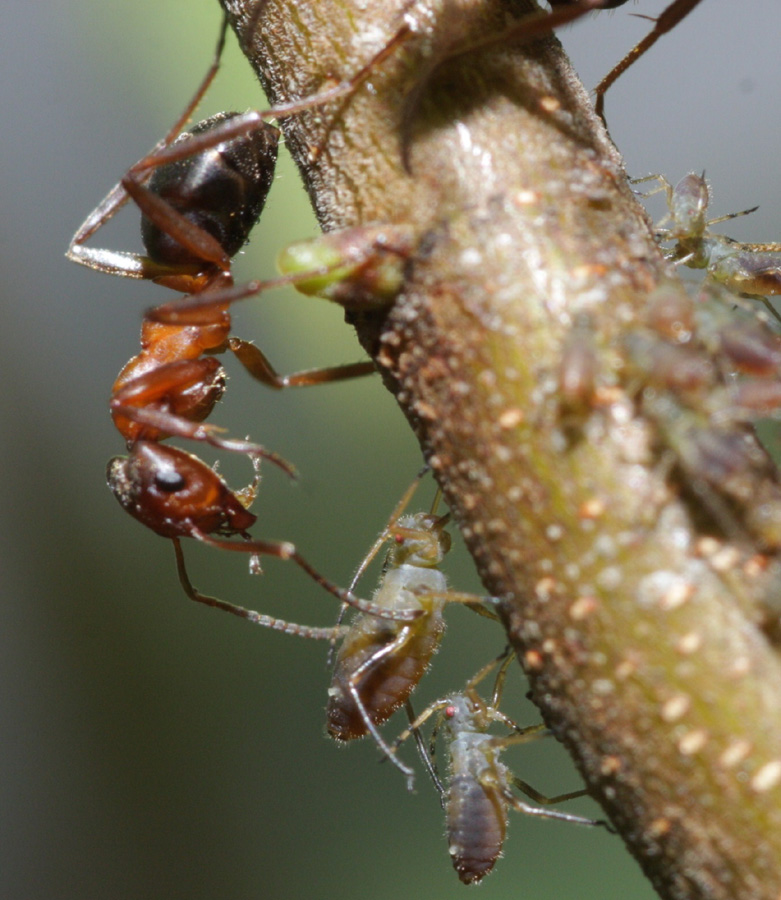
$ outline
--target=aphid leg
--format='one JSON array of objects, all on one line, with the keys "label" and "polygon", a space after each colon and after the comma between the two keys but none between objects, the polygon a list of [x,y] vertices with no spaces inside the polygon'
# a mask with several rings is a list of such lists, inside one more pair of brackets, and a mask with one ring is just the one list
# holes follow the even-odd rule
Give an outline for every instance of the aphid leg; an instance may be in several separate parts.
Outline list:
[{"label": "aphid leg", "polygon": [[544,805],[555,804],[573,799],[577,799],[588,795],[588,791],[585,789],[564,793],[553,797],[547,797],[538,791],[526,782],[519,778],[512,776],[512,782],[515,787],[535,802]]},{"label": "aphid leg", "polygon": [[[486,773],[481,780],[485,786],[500,790],[503,796],[512,808],[527,815],[543,818],[548,818],[591,827],[600,826],[612,830],[611,826],[604,820],[597,820],[565,812],[530,805],[519,798],[490,774]],[[568,799],[574,796],[581,796],[583,792],[576,792],[572,794],[562,795],[558,798],[547,799],[538,794],[539,802],[555,803],[560,799]]]},{"label": "aphid leg", "polygon": [[646,192],[637,192],[638,197],[645,199],[664,191],[666,194],[668,206],[671,204],[673,190],[673,186],[663,174],[650,174],[649,175],[636,178],[629,179],[629,183],[633,185],[654,181],[658,183],[656,187]]},{"label": "aphid leg", "polygon": [[[440,796],[441,803],[444,803],[444,799],[445,788],[441,781],[436,765],[435,746],[435,742],[431,741],[428,749],[426,746],[419,728],[411,728],[411,732],[415,742],[417,750],[427,772]],[[405,708],[410,724],[414,722],[416,718],[411,702],[408,699],[405,704]],[[396,749],[396,745],[394,741],[394,749]]]},{"label": "aphid leg", "polygon": [[[406,776],[408,791],[412,791],[414,787],[414,771],[399,759],[395,751],[385,740],[382,734],[374,723],[362,699],[358,687],[362,678],[383,660],[393,656],[401,650],[409,639],[411,633],[409,627],[403,627],[394,640],[383,647],[371,656],[353,672],[347,683],[349,693],[368,731],[372,736],[386,758]],[[409,729],[415,734],[415,728]]]},{"label": "aphid leg", "polygon": [[627,53],[599,83],[595,89],[596,98],[595,110],[604,123],[604,98],[606,92],[618,78],[646,52],[661,37],[673,28],[690,12],[699,4],[700,0],[674,0],[654,21],[654,28]]},{"label": "aphid leg", "polygon": [[172,542],[174,546],[178,574],[180,582],[187,596],[194,601],[215,608],[219,609],[244,619],[254,624],[299,637],[320,640],[331,640],[334,631],[344,631],[339,626],[319,627],[302,625],[270,616],[200,593],[193,585],[186,570],[184,556],[179,538],[173,538]]},{"label": "aphid leg", "polygon": [[[729,213],[707,221],[705,226],[709,226],[729,220],[751,214],[759,209],[758,205],[738,212]],[[777,251],[781,250],[781,244],[777,243],[753,245],[755,244],[745,245],[766,251]]]},{"label": "aphid leg", "polygon": [[[410,723],[409,727],[402,731],[393,742],[394,751],[413,734],[435,713],[444,709],[450,702],[450,697],[445,697],[432,703]],[[435,726],[438,730],[439,723]]]},{"label": "aphid leg", "polygon": [[[417,489],[424,475],[429,471],[430,467],[426,463],[401,497],[393,511],[387,523],[359,565],[354,574],[348,589],[352,592],[370,564],[374,559],[379,551],[388,539],[389,530],[394,522],[396,522],[403,513]],[[336,639],[331,641],[327,662],[329,668],[333,665],[336,646]],[[338,614],[336,624],[340,625],[350,604],[343,603]]]}]

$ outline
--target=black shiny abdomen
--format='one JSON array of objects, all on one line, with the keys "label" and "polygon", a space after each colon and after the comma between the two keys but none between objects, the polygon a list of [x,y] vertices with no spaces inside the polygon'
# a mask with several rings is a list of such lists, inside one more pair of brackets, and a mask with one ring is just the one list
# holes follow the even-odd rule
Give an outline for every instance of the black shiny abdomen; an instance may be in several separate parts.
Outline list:
[{"label": "black shiny abdomen", "polygon": [[[234,256],[247,240],[263,209],[274,175],[279,133],[273,126],[262,124],[246,135],[234,138],[194,156],[160,166],[152,174],[148,187],[182,215],[214,237],[230,257]],[[144,216],[141,225],[143,243],[149,258],[162,264],[198,264],[203,262]],[[238,113],[219,113],[202,121],[178,138],[176,142],[189,140],[189,135],[201,134],[238,115]]]}]

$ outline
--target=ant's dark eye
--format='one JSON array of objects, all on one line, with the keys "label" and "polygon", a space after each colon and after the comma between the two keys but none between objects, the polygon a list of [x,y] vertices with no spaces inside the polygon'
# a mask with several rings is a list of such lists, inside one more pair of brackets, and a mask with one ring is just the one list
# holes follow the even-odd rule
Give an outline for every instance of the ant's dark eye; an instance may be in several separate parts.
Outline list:
[{"label": "ant's dark eye", "polygon": [[184,488],[186,482],[184,476],[175,470],[172,469],[161,472],[155,475],[155,486],[160,490],[167,493],[173,493]]}]

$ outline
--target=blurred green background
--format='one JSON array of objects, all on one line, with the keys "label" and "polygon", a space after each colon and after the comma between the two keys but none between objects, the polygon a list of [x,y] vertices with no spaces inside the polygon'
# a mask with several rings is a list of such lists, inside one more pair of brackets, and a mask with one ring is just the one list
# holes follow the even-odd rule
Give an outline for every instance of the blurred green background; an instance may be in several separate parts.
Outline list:
[{"label": "blurred green background", "polygon": [[[117,370],[136,349],[141,312],[166,294],[153,286],[103,277],[64,261],[68,237],[123,171],[159,137],[181,109],[210,58],[219,20],[216,0],[4,0],[0,44],[2,321],[0,332],[0,472],[0,643],[0,892],[5,899],[186,898],[453,898],[465,895],[448,862],[438,801],[423,776],[413,796],[368,742],[340,751],[324,738],[325,647],[263,630],[187,602],[178,588],[170,546],[122,513],[103,482],[104,465],[122,446],[107,414],[107,397]],[[730,224],[731,235],[748,241],[781,238],[781,201],[778,175],[778,6],[771,0],[742,4],[708,0],[609,92],[606,114],[632,175],[664,171],[673,181],[689,169],[706,169],[715,187],[714,215],[762,202],[759,213]],[[213,419],[237,435],[248,433],[295,462],[305,477],[295,488],[270,466],[256,507],[258,536],[292,539],[329,577],[344,584],[420,464],[420,455],[398,410],[375,379],[277,395],[253,383],[234,367],[229,392]],[[653,894],[619,842],[607,833],[514,817],[503,861],[481,889],[483,898],[650,898]],[[281,371],[359,359],[361,352],[336,307],[288,294],[275,294],[236,310],[235,333],[257,340]],[[291,566],[269,561],[263,578],[249,578],[243,560],[187,546],[195,583],[228,599],[308,623],[331,623],[336,605]],[[628,13],[658,14],[665,2],[643,0],[565,31],[563,40],[589,87],[650,27]],[[272,274],[274,254],[287,242],[316,232],[292,166],[283,164],[266,213],[238,267],[238,279]],[[448,639],[416,702],[418,706],[458,685],[503,646],[498,628],[452,608]],[[575,789],[579,779],[561,748],[543,742],[507,753],[507,760],[525,778],[549,794]],[[263,105],[247,65],[231,40],[224,69],[202,112]],[[137,215],[128,210],[100,237],[112,248],[137,248]],[[467,555],[457,546],[446,567],[455,587],[480,590]],[[535,721],[519,673],[512,673],[506,695],[508,709],[522,721]],[[246,462],[226,461],[224,471],[236,486],[248,477]],[[588,800],[567,807],[589,815],[597,810]]]}]

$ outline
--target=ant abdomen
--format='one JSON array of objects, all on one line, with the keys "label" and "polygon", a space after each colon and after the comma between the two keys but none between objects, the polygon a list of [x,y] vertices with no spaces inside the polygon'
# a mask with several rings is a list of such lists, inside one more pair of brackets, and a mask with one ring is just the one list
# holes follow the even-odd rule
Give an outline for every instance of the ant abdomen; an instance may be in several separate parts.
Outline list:
[{"label": "ant abdomen", "polygon": [[[250,233],[260,216],[272,183],[277,153],[279,133],[275,127],[262,122],[255,130],[193,155],[158,166],[149,181],[148,189],[193,224],[213,236],[229,257],[233,257],[247,241]],[[169,233],[144,216],[141,223],[142,240],[150,258],[159,264],[200,266],[202,259],[181,244]],[[233,112],[222,112],[203,120],[175,140],[173,146],[210,131],[240,114]]]},{"label": "ant abdomen", "polygon": [[127,457],[115,457],[109,461],[107,472],[108,484],[118,501],[129,514],[160,535],[170,538],[190,536],[194,533],[230,535],[243,534],[254,524],[256,518],[213,470],[195,456],[177,448],[155,442],[137,441]]}]

